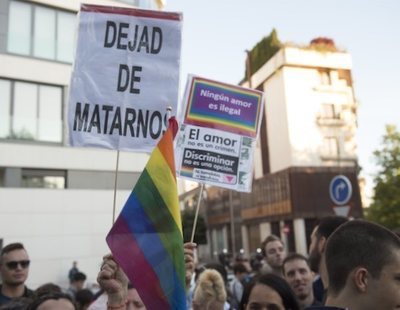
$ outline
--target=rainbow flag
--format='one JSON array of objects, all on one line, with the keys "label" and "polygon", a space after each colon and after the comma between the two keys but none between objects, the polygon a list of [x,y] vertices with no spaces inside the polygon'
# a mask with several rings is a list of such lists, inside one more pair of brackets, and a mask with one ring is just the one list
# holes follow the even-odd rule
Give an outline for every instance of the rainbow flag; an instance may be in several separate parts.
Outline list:
[{"label": "rainbow flag", "polygon": [[147,309],[161,310],[166,309],[186,309],[185,296],[185,268],[183,250],[183,238],[176,182],[173,143],[178,127],[175,118],[170,118],[169,127],[155,149],[153,151],[145,168],[112,228],[106,238],[107,242],[116,261],[121,267],[137,290]]}]

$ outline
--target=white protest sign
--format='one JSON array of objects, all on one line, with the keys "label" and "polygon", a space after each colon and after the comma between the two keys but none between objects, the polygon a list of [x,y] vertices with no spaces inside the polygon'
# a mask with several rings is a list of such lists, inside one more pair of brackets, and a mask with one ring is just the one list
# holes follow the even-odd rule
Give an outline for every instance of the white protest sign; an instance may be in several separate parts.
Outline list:
[{"label": "white protest sign", "polygon": [[184,178],[240,191],[251,192],[253,158],[252,151],[257,141],[253,138],[247,137],[219,130],[183,124],[180,129],[177,145],[177,153],[176,158],[179,175]]},{"label": "white protest sign", "polygon": [[252,186],[253,164],[253,155],[260,126],[263,109],[263,93],[257,90],[243,88],[235,85],[231,85],[195,76],[190,76],[186,87],[183,111],[183,124],[180,130],[177,145],[177,163],[178,173],[181,177],[200,182],[244,192],[250,192]]},{"label": "white protest sign", "polygon": [[178,95],[181,40],[182,14],[178,13],[89,5],[81,5],[77,48],[70,89],[68,119],[71,146],[94,146],[122,150],[151,151],[162,135],[166,127],[167,106],[172,108],[172,115],[176,114]]}]

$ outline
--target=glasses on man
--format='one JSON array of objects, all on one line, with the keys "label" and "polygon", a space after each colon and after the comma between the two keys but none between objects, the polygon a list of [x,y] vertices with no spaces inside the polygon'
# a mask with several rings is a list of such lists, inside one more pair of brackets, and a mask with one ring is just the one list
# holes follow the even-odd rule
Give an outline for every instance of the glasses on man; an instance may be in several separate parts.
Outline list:
[{"label": "glasses on man", "polygon": [[30,266],[30,260],[23,260],[19,261],[10,261],[4,264],[6,265],[8,269],[13,270],[17,269],[19,264],[20,267],[24,269]]}]

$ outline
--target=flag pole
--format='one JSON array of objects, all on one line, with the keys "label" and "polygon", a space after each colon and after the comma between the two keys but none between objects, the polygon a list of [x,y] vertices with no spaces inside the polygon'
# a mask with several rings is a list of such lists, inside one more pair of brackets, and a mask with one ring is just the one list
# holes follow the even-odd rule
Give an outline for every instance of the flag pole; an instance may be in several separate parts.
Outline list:
[{"label": "flag pole", "polygon": [[200,205],[203,195],[204,183],[201,183],[200,191],[198,200],[196,210],[193,227],[192,231],[191,240],[190,242],[192,243],[194,242],[194,238],[197,222]]},{"label": "flag pole", "polygon": [[117,185],[118,175],[119,157],[120,152],[121,151],[117,150],[116,168],[115,172],[114,189],[113,207],[112,224],[113,225],[115,221],[116,202],[116,193]]}]

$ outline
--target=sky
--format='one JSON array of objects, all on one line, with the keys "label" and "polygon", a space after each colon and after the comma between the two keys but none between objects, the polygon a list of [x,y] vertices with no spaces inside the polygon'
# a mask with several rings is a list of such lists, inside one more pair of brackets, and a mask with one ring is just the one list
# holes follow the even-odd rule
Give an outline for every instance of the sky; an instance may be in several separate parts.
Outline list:
[{"label": "sky", "polygon": [[307,44],[314,38],[322,36],[332,38],[338,48],[345,50],[352,55],[353,65],[352,74],[355,96],[358,103],[358,131],[357,136],[359,164],[362,168],[361,175],[365,177],[367,182],[367,193],[370,197],[373,184],[373,175],[378,171],[372,152],[380,147],[386,124],[395,124],[400,131],[400,0],[394,0],[291,0],[250,0],[246,1],[230,0],[166,0],[165,11],[183,12],[183,30],[181,64],[181,96],[189,73],[231,84],[238,84],[244,77],[246,50],[250,49],[275,28],[281,41],[302,44]]}]

